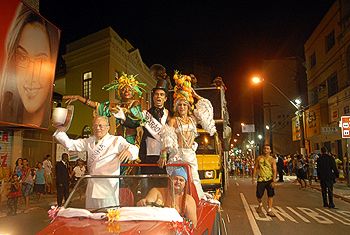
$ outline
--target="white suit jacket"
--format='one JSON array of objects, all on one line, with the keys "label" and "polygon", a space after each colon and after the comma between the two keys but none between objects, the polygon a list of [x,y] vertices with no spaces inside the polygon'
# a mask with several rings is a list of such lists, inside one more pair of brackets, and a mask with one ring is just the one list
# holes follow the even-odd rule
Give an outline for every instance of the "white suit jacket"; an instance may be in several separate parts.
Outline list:
[{"label": "white suit jacket", "polygon": [[[123,137],[111,135],[107,133],[102,139],[97,142],[97,139],[93,136],[86,139],[80,139],[74,140],[69,138],[65,132],[57,130],[54,134],[54,137],[64,146],[70,151],[88,151],[88,170],[90,175],[120,175],[120,165],[121,163],[118,158],[119,153],[126,148],[132,153],[130,160],[134,160],[138,158],[139,149],[134,145],[128,143]],[[117,205],[119,204],[118,196],[119,192],[119,183],[118,179],[110,179],[109,181],[98,179],[93,179],[100,182],[88,182],[87,194],[88,195],[86,203],[87,208],[98,208],[106,206]]]}]

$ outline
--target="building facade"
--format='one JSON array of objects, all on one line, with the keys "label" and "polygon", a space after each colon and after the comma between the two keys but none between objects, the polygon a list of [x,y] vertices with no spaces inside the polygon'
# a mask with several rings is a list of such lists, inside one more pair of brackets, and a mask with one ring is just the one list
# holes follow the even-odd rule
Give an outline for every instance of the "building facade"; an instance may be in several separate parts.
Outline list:
[{"label": "building facade", "polygon": [[327,147],[331,152],[341,158],[345,153],[346,146],[344,140],[342,140],[339,125],[340,118],[344,115],[350,115],[350,30],[350,2],[345,0],[337,0],[322,19],[304,45],[307,71],[307,80],[309,108],[305,113],[306,137],[309,142],[311,151],[319,150],[323,146]]}]

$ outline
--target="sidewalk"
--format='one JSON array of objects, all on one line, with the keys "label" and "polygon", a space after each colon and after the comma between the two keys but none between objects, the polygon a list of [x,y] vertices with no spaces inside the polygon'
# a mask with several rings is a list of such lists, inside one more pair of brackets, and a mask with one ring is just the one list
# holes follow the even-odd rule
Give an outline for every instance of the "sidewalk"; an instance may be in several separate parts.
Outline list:
[{"label": "sidewalk", "polygon": [[[43,195],[40,200],[37,199],[37,195],[33,194],[30,197],[30,208],[28,214],[29,214],[33,211],[39,209],[43,209],[48,211],[50,209],[51,205],[57,205],[56,194],[51,194]],[[0,203],[0,218],[8,216],[7,215],[7,202],[6,200]],[[18,205],[17,214],[23,214],[24,212],[23,198],[19,198]]]}]

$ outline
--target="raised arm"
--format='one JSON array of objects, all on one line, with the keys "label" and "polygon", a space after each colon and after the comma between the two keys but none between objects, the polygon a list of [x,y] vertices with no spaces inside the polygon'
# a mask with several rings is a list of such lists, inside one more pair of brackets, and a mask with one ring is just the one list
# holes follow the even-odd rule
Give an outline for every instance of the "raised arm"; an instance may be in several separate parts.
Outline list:
[{"label": "raised arm", "polygon": [[66,95],[68,96],[63,96],[63,100],[66,100],[67,105],[68,104],[72,102],[78,101],[85,105],[87,105],[89,107],[94,108],[94,109],[98,107],[99,103],[83,97],[79,95]]}]

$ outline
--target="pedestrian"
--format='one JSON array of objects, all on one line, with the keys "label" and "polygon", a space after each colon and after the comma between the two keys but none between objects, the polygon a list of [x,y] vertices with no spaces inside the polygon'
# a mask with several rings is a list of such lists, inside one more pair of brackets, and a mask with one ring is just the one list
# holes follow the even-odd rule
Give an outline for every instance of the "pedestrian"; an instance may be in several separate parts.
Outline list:
[{"label": "pedestrian", "polygon": [[306,187],[306,176],[307,170],[305,162],[302,155],[297,155],[296,169],[296,173],[297,179],[300,185],[300,189],[305,189]]},{"label": "pedestrian", "polygon": [[271,155],[271,149],[269,145],[263,145],[263,155],[258,156],[256,160],[252,178],[252,182],[254,185],[256,177],[256,173],[259,172],[257,180],[256,196],[259,204],[257,208],[257,212],[261,214],[263,206],[262,200],[265,190],[267,191],[268,200],[267,201],[268,205],[267,214],[271,217],[275,217],[275,215],[272,211],[273,203],[273,197],[275,194],[274,189],[276,180],[277,172],[277,168],[275,159]]},{"label": "pedestrian", "polygon": [[321,156],[318,158],[317,163],[317,174],[320,181],[321,188],[323,201],[323,207],[335,208],[335,205],[333,199],[333,184],[335,183],[335,179],[339,177],[339,173],[336,166],[335,160],[332,156],[327,153],[327,148],[322,146],[321,151]]},{"label": "pedestrian", "polygon": [[63,152],[62,156],[62,160],[56,164],[56,177],[57,197],[57,201],[58,207],[62,207],[62,202],[67,200],[69,195],[69,165],[68,154]]},{"label": "pedestrian", "polygon": [[[196,152],[198,145],[194,140],[197,135],[197,123],[201,125],[212,137],[216,131],[215,123],[213,119],[213,108],[210,101],[198,95],[191,86],[190,77],[188,76],[175,73],[174,78],[176,85],[174,89],[176,91],[174,94],[174,108],[175,116],[169,120],[168,124],[163,126],[161,133],[162,146],[162,150],[159,161],[159,166],[164,167],[167,162],[167,155],[169,152],[169,159],[168,163],[174,163],[183,162],[188,163],[191,167],[192,178],[198,194],[199,199],[207,199],[207,196],[204,194],[200,180],[198,170],[198,164],[196,156]],[[194,98],[197,100],[196,107],[192,113]],[[171,175],[172,168],[168,168],[168,174]]]},{"label": "pedestrian", "polygon": [[44,157],[43,166],[45,173],[45,191],[47,194],[51,194],[52,192],[52,169],[53,167],[50,159],[50,155],[48,154]]},{"label": "pedestrian", "polygon": [[43,169],[42,162],[38,162],[37,164],[37,168],[35,172],[34,188],[34,192],[36,193],[38,197],[37,199],[40,200],[42,195],[45,194],[45,170]]},{"label": "pedestrian", "polygon": [[18,175],[16,174],[12,174],[10,182],[10,191],[7,196],[8,197],[7,204],[8,208],[8,212],[7,214],[12,216],[17,214],[18,200],[19,196],[20,198],[22,194],[21,191],[21,189]]},{"label": "pedestrian", "polygon": [[278,182],[284,182],[283,177],[284,162],[282,156],[282,155],[277,154],[277,160],[276,158],[277,164],[277,169],[279,176]]},{"label": "pedestrian", "polygon": [[32,171],[29,165],[29,163],[28,159],[24,158],[23,158],[22,177],[22,194],[24,198],[25,204],[25,208],[24,213],[28,213],[30,208],[29,209],[30,199],[30,195],[32,192],[34,183]]},{"label": "pedestrian", "polygon": [[[156,86],[152,91],[152,101],[153,99],[152,107],[148,110],[144,110],[143,114],[146,120],[143,130],[143,134],[140,149],[140,157],[141,163],[152,164],[157,164],[160,156],[161,148],[160,131],[164,124],[165,125],[170,117],[170,112],[163,106],[167,100],[167,95],[168,91],[167,86],[167,80],[163,79],[159,79]],[[166,170],[162,168],[157,167],[141,167],[141,174],[166,174]]]},{"label": "pedestrian", "polygon": [[[87,151],[88,155],[87,170],[92,175],[120,175],[120,164],[125,161],[130,160],[136,160],[138,156],[139,151],[138,147],[127,142],[124,137],[111,135],[108,132],[110,128],[107,117],[103,116],[98,116],[93,119],[92,128],[93,126],[93,136],[87,138],[74,140],[69,138],[65,132],[67,128],[63,126],[58,128],[54,134],[55,139],[70,151],[76,151],[80,152]],[[110,192],[111,188],[111,184],[105,185],[99,185],[96,187],[90,180],[87,185],[86,196],[86,208],[97,208],[114,205],[119,205],[119,198],[94,198],[92,192],[94,190]],[[118,187],[117,181],[114,187]],[[117,190],[114,192],[118,192],[118,188]]]}]

